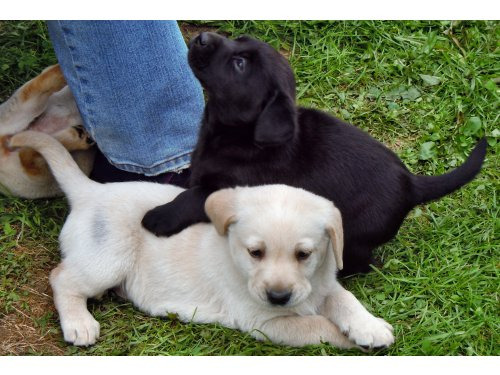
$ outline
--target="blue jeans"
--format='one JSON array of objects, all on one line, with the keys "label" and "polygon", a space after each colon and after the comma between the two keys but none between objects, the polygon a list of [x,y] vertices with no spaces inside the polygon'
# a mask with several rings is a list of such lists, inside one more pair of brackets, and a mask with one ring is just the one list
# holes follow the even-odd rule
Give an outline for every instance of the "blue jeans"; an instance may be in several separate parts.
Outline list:
[{"label": "blue jeans", "polygon": [[187,168],[190,162],[190,155],[196,142],[204,104],[201,86],[192,73],[187,62],[187,48],[176,21],[48,21],[49,32],[59,62],[74,96],[86,128],[110,163],[120,169],[149,176]]}]

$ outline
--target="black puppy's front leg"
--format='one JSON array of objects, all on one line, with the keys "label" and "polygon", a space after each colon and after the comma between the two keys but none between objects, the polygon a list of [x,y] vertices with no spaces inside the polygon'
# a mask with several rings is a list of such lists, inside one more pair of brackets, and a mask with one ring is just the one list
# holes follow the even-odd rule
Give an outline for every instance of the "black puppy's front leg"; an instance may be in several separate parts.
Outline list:
[{"label": "black puppy's front leg", "polygon": [[181,193],[172,201],[166,204],[157,207],[147,212],[142,221],[142,225],[148,230],[158,236],[169,236],[177,233],[189,226],[196,223],[210,221],[205,212],[204,207],[205,201],[212,191],[199,187],[195,187]]}]

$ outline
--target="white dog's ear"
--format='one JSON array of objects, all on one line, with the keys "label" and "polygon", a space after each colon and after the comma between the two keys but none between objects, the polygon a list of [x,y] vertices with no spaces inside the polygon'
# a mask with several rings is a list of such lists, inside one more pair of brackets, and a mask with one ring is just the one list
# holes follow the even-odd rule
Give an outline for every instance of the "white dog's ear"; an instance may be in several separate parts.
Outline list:
[{"label": "white dog's ear", "polygon": [[340,211],[334,206],[333,207],[332,214],[330,220],[326,228],[330,238],[333,251],[336,263],[339,270],[343,270],[343,249],[344,241],[342,220]]},{"label": "white dog's ear", "polygon": [[217,191],[211,194],[207,199],[205,203],[205,212],[215,227],[219,235],[225,235],[230,224],[234,223],[236,220],[236,211],[235,207],[236,199],[236,190],[233,188],[228,188]]}]

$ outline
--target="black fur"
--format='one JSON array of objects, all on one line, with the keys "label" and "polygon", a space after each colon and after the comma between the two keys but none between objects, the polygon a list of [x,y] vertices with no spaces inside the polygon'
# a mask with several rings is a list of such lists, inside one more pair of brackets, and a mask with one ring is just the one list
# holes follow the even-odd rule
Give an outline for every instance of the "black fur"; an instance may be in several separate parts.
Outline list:
[{"label": "black fur", "polygon": [[486,140],[480,141],[467,161],[461,167],[445,175],[428,177],[412,175],[395,154],[363,131],[323,112],[295,106],[295,84],[293,72],[285,58],[267,44],[247,37],[230,40],[213,33],[203,33],[191,42],[188,57],[193,71],[207,92],[208,96],[198,142],[192,158],[191,188],[172,202],[149,211],[143,219],[143,225],[157,235],[171,235],[196,222],[208,220],[203,209],[203,202],[211,192],[225,187],[281,183],[303,188],[332,200],[342,213],[345,241],[343,275],[369,271],[374,248],[388,241],[396,235],[404,218],[414,206],[450,193],[473,179],[480,169],[486,153]]}]

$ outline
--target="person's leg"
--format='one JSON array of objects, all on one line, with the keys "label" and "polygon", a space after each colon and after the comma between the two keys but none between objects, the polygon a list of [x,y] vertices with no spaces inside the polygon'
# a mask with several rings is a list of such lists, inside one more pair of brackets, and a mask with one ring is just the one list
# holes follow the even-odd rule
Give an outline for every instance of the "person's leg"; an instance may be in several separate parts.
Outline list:
[{"label": "person's leg", "polygon": [[170,171],[177,171],[188,167],[191,153],[195,145],[204,104],[201,86],[192,73],[187,62],[187,49],[176,21],[49,21],[47,27],[63,72],[73,93],[86,127],[102,152],[111,163],[122,170],[151,176]]}]

